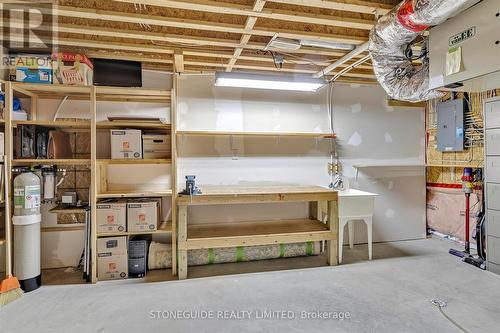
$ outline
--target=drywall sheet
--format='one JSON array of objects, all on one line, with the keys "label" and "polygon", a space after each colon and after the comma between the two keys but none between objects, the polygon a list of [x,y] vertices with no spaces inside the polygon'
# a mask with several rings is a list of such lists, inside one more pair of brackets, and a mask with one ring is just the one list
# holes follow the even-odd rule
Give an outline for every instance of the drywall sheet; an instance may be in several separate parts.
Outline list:
[{"label": "drywall sheet", "polygon": [[[459,189],[431,187],[427,187],[427,219],[428,227],[441,233],[453,236],[464,241],[465,235],[465,194]],[[469,235],[472,240],[472,232],[476,226],[477,218],[482,206],[482,197],[480,192],[476,191],[470,195],[470,226]]]},{"label": "drywall sheet", "polygon": [[[339,85],[334,88],[334,120],[339,139],[339,151],[345,175],[352,187],[381,194],[376,200],[374,223],[374,241],[386,241],[425,238],[424,109],[388,107],[386,93],[379,86]],[[200,185],[291,184],[312,184],[326,186],[331,182],[326,168],[329,161],[330,145],[326,139],[273,137],[266,138],[216,137],[194,137],[180,136],[178,142],[178,180],[180,188],[184,187],[184,176],[194,174]],[[231,131],[329,132],[329,124],[326,101],[326,89],[313,93],[288,92],[215,87],[213,75],[181,77],[179,81],[178,130]],[[307,204],[240,205],[219,207],[190,207],[190,221],[201,223],[289,218],[300,218],[308,216]],[[361,224],[355,224],[355,242],[366,242],[366,228]],[[356,165],[393,165],[389,168],[374,168],[361,170],[356,178]]]}]

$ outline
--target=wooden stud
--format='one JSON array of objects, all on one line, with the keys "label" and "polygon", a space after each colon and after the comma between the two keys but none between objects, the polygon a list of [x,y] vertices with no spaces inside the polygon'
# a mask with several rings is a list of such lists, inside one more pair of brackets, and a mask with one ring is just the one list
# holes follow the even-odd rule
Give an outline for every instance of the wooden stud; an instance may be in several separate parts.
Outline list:
[{"label": "wooden stud", "polygon": [[13,132],[11,124],[13,108],[13,91],[11,82],[4,83],[5,93],[5,105],[4,110],[5,128],[4,147],[5,151],[4,162],[5,182],[4,186],[5,194],[5,210],[4,214],[5,222],[5,235],[6,275],[12,275],[13,267],[12,268],[13,257],[12,250],[13,242],[11,200],[12,169],[11,160],[13,157]]},{"label": "wooden stud", "polygon": [[109,11],[67,6],[59,6],[56,11],[56,15],[69,17],[117,22],[122,22],[138,24],[147,24],[168,27],[201,30],[213,32],[244,34],[248,34],[271,37],[278,33],[285,38],[319,40],[333,42],[339,42],[356,44],[360,44],[366,41],[367,37],[359,37],[351,35],[343,35],[313,32],[293,31],[282,29],[275,29],[264,28],[248,30],[237,25],[218,22],[216,23],[209,23],[205,21],[192,20],[161,16],[156,16],[134,13],[120,13]]},{"label": "wooden stud", "polygon": [[97,283],[97,217],[96,210],[98,185],[97,182],[97,130],[96,126],[97,110],[97,94],[96,87],[92,85],[90,92],[90,108],[91,130],[91,181],[90,196],[91,218],[91,266],[91,283]]},{"label": "wooden stud", "polygon": [[184,72],[184,59],[183,52],[180,50],[175,50],[174,55],[174,68],[175,72],[180,73]]},{"label": "wooden stud", "polygon": [[177,118],[177,108],[178,78],[178,74],[174,74],[172,82],[170,124],[171,122],[171,158],[172,160],[171,177],[172,198],[171,200],[172,228],[172,273],[175,277],[178,273],[177,260],[177,241],[177,197],[178,193],[177,186],[177,157],[176,140]]},{"label": "wooden stud", "polygon": [[338,230],[339,226],[338,211],[338,201],[328,201],[328,226],[331,232],[334,237],[333,239],[329,241],[328,245],[327,254],[327,258],[329,265],[333,266],[338,264]]},{"label": "wooden stud", "polygon": [[187,235],[187,206],[178,206],[177,210],[178,228],[178,236],[179,248],[178,252],[179,256],[178,260],[178,278],[181,280],[187,278],[187,271],[188,267],[187,262],[187,256],[188,254],[186,249]]},{"label": "wooden stud", "polygon": [[321,8],[342,11],[346,11],[369,14],[384,14],[388,12],[392,7],[391,5],[380,3],[375,3],[366,1],[352,0],[345,1],[325,0],[269,0],[267,1],[278,3],[289,4],[301,6],[305,6]]},{"label": "wooden stud", "polygon": [[[228,64],[226,68],[226,72],[232,72],[233,67],[236,63],[238,58],[241,54],[244,48],[241,47],[237,47],[234,51],[233,55]],[[252,13],[257,13],[262,11],[265,5],[265,0],[255,0],[253,8]],[[247,18],[245,26],[245,30],[253,30],[254,27],[257,20],[257,17],[251,16]],[[246,45],[249,41],[252,35],[250,34],[243,34],[240,40],[240,45]]]}]

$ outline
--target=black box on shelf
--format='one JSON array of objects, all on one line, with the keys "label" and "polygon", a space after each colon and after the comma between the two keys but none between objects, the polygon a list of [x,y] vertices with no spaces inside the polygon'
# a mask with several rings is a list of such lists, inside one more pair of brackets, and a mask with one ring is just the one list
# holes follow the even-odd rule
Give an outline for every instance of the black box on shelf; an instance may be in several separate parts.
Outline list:
[{"label": "black box on shelf", "polygon": [[129,277],[143,277],[146,275],[147,265],[148,241],[144,239],[138,240],[129,240],[128,249],[128,253],[129,257],[128,259],[129,273]]}]

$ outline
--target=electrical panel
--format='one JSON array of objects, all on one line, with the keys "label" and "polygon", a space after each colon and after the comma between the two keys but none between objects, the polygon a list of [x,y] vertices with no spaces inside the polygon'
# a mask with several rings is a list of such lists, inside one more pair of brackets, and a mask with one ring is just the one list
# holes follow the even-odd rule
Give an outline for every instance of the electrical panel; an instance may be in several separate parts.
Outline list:
[{"label": "electrical panel", "polygon": [[438,102],[437,109],[437,151],[449,152],[464,151],[464,113],[468,111],[468,105],[465,99],[457,99],[439,103]]}]

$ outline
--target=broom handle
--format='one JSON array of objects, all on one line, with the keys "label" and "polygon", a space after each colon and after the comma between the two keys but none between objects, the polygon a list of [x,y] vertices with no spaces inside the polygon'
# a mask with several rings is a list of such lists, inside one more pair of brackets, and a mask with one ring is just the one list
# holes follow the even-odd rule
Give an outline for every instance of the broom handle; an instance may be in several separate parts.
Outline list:
[{"label": "broom handle", "polygon": [[10,207],[9,205],[10,203],[9,184],[10,178],[8,173],[8,169],[7,164],[11,164],[7,160],[8,157],[4,155],[4,162],[3,166],[4,176],[4,192],[5,214],[4,218],[5,220],[5,225],[6,241],[5,245],[6,259],[6,275],[7,277],[12,275],[12,255],[11,251],[12,247],[12,239]]}]

